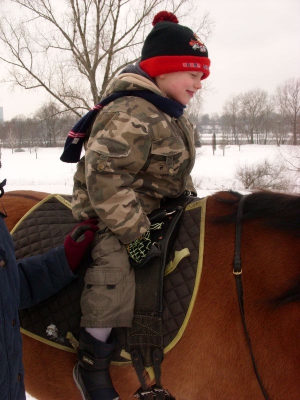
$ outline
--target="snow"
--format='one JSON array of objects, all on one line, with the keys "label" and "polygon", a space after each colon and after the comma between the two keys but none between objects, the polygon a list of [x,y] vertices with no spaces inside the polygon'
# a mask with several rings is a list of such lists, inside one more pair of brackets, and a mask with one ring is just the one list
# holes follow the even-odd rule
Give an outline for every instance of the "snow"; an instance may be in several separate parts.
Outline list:
[{"label": "snow", "polygon": [[5,191],[20,190],[34,190],[52,193],[71,194],[72,189],[73,177],[76,168],[76,164],[67,164],[62,162],[59,158],[62,152],[62,148],[38,148],[37,151],[27,149],[23,152],[13,152],[9,149],[1,149],[1,155],[2,167],[0,171],[1,179],[7,178]]},{"label": "snow", "polygon": [[[0,170],[0,180],[7,178],[6,191],[19,190],[33,190],[42,191],[50,193],[72,194],[73,176],[77,165],[64,163],[59,159],[62,152],[62,148],[38,148],[37,151],[27,149],[23,152],[14,152],[13,154],[11,149],[7,149],[1,148],[1,155],[2,167]],[[278,147],[274,145],[244,145],[240,147],[234,145],[226,147],[224,157],[222,150],[218,146],[213,156],[212,146],[207,145],[197,150],[197,156],[195,166],[192,172],[192,176],[198,190],[198,195],[203,196],[219,190],[236,190],[240,191],[244,190],[243,186],[235,177],[236,168],[241,165],[251,165],[262,161],[266,159],[271,162],[276,162],[285,158],[289,159],[294,146],[284,146]]]}]

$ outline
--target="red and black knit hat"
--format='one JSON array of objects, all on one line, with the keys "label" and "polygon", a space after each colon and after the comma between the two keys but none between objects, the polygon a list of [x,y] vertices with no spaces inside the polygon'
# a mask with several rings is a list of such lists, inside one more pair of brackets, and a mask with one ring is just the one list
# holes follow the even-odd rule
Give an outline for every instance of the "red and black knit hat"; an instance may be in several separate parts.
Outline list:
[{"label": "red and black knit hat", "polygon": [[178,24],[178,18],[173,14],[166,11],[162,11],[155,16],[152,23],[154,27],[146,39],[142,51],[140,68],[152,77],[167,73],[182,71],[197,71],[203,73],[202,80],[209,76],[210,61],[208,57],[208,52],[206,46],[202,43],[197,35],[189,28]]}]

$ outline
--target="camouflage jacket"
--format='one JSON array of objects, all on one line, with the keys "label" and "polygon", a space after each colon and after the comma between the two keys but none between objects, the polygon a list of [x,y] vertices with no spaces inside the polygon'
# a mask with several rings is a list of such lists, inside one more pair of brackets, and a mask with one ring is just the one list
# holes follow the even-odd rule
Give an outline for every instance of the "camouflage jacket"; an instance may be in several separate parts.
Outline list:
[{"label": "camouflage jacket", "polygon": [[[85,156],[77,163],[77,170],[74,176],[74,183],[72,204],[74,217],[80,220],[95,217],[100,218],[111,231],[116,234],[120,241],[126,244],[136,239],[148,229],[150,224],[147,215],[160,206],[160,199],[167,197],[177,197],[187,189],[195,192],[190,175],[195,159],[194,134],[192,125],[185,115],[177,119],[171,117],[158,109],[152,104],[142,98],[125,96],[121,97],[105,106],[98,114],[85,147]],[[149,90],[165,97],[155,84],[146,78],[136,74],[124,73],[115,80],[107,91],[105,95],[122,90]]]}]

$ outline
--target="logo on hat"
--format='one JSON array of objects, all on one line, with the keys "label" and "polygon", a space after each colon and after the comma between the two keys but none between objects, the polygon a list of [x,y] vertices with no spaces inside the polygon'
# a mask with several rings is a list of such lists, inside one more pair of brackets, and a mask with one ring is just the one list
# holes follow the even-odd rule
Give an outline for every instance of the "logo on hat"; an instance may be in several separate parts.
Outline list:
[{"label": "logo on hat", "polygon": [[183,63],[183,65],[182,63],[183,67],[188,68],[199,68],[199,69],[201,68],[201,64],[197,63],[193,63],[189,62],[187,63]]},{"label": "logo on hat", "polygon": [[198,36],[194,33],[194,36],[196,40],[192,39],[191,40],[189,43],[192,47],[194,50],[199,49],[201,53],[202,52],[206,52],[207,51],[206,47],[203,42],[201,42]]}]

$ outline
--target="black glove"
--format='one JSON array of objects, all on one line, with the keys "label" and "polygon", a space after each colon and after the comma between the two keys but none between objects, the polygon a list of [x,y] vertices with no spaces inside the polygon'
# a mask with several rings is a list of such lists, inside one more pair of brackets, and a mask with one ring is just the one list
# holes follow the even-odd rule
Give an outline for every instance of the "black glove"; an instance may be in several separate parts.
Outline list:
[{"label": "black glove", "polygon": [[150,225],[150,227],[145,233],[135,240],[126,245],[127,250],[129,257],[130,262],[134,267],[138,266],[143,263],[143,262],[149,255],[150,251],[154,253],[153,255],[156,255],[156,249],[158,253],[158,250],[154,247],[155,242],[153,240],[153,234],[155,231],[156,237],[159,230],[161,230],[164,223],[162,222],[158,222]]}]

